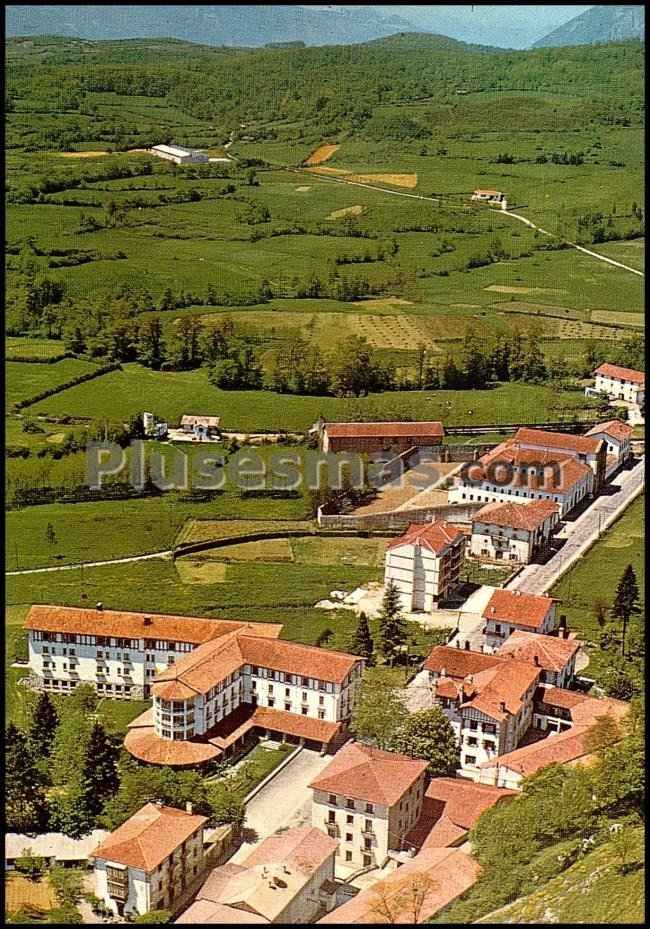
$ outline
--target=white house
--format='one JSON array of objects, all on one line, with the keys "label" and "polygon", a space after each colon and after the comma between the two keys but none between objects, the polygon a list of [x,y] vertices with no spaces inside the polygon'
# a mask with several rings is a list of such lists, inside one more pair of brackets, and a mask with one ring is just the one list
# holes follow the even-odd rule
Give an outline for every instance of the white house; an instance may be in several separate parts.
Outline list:
[{"label": "white house", "polygon": [[632,427],[617,419],[594,426],[587,434],[606,443],[607,461],[606,477],[609,478],[614,472],[631,458],[631,438],[633,431]]},{"label": "white house", "polygon": [[312,824],[339,841],[338,860],[343,870],[384,865],[390,850],[401,851],[404,846],[404,838],[419,819],[423,801],[427,763],[401,754],[387,752],[362,743],[348,742],[334,757],[330,763],[309,785],[313,791]]},{"label": "white house", "polygon": [[152,910],[165,909],[173,911],[177,909],[205,868],[204,843],[204,829],[208,818],[157,803],[148,803],[106,838],[93,852],[96,896],[100,898],[113,913],[120,916],[144,914]]},{"label": "white house", "polygon": [[385,557],[385,584],[393,583],[399,592],[402,606],[407,611],[422,611],[429,612],[436,608],[438,601],[447,599],[458,586],[464,553],[465,535],[459,528],[443,521],[424,524],[411,524],[405,534],[389,543]]},{"label": "white house", "polygon": [[206,416],[184,415],[181,418],[181,428],[183,432],[192,434],[200,439],[218,436],[219,432],[220,417],[216,416]]},{"label": "white house", "polygon": [[269,836],[250,853],[242,863],[227,862],[212,871],[191,906],[177,919],[175,923],[197,925],[253,923],[293,925],[313,923],[332,909],[336,901],[336,886],[334,882],[335,856],[339,842],[319,829],[304,825]]},{"label": "white house", "polygon": [[242,627],[205,643],[156,676],[152,685],[153,707],[130,723],[124,745],[133,756],[148,763],[186,767],[201,764],[228,754],[243,744],[248,735],[258,732],[325,751],[344,739],[365,660],[348,654],[276,639],[280,626],[272,627],[264,634],[264,624],[256,624],[256,629]]},{"label": "white house", "polygon": [[503,210],[507,210],[507,202],[506,195],[502,192],[492,189],[476,189],[471,196],[471,201],[485,202],[492,204],[498,204]]},{"label": "white house", "polygon": [[622,399],[640,407],[644,405],[645,395],[645,376],[644,372],[608,363],[602,363],[593,373],[595,380],[595,385],[591,390],[605,394],[612,399]]},{"label": "white house", "polygon": [[177,164],[200,164],[209,162],[209,158],[207,154],[198,150],[192,149],[177,145],[173,145],[159,144],[151,148],[151,153],[159,157],[173,162]]},{"label": "white house", "polygon": [[527,565],[547,549],[552,535],[559,521],[559,504],[549,500],[536,500],[525,503],[490,503],[480,509],[473,517],[470,545],[471,555],[481,560],[514,562]]},{"label": "white house", "polygon": [[505,640],[516,630],[546,635],[553,633],[556,627],[556,600],[546,595],[540,596],[523,593],[519,590],[495,589],[482,615],[486,623],[484,630],[485,641],[484,650],[489,652],[499,649]]}]

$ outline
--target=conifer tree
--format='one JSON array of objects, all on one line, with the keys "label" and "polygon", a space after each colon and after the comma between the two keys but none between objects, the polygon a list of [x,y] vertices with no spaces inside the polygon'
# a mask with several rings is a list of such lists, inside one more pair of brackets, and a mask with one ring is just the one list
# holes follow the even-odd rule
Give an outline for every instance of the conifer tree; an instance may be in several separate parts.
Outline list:
[{"label": "conifer tree", "polygon": [[390,660],[392,665],[396,650],[404,644],[406,636],[405,622],[402,616],[399,591],[391,580],[386,586],[381,609],[378,615],[380,632],[380,647],[383,655]]},{"label": "conifer tree", "polygon": [[11,723],[5,733],[5,806],[6,826],[8,830],[21,833],[38,832],[46,828],[47,812],[43,781],[25,733]]},{"label": "conifer tree", "polygon": [[359,618],[356,631],[352,639],[350,646],[350,650],[352,654],[357,655],[366,659],[367,666],[371,666],[373,661],[373,642],[369,628],[367,615],[361,611]]},{"label": "conifer tree", "polygon": [[97,816],[102,812],[105,804],[117,791],[119,786],[119,779],[117,766],[118,750],[114,742],[108,735],[100,722],[96,722],[91,732],[86,751],[86,757],[83,773],[83,784],[86,806],[90,814]]},{"label": "conifer tree", "polygon": [[28,734],[30,746],[36,756],[49,757],[52,749],[56,730],[59,722],[58,714],[51,699],[47,693],[42,691],[39,696],[33,711]]},{"label": "conifer tree", "polygon": [[612,608],[612,615],[617,618],[621,619],[623,624],[622,636],[621,653],[625,655],[625,643],[627,627],[631,613],[635,611],[638,605],[639,589],[634,570],[631,564],[628,564],[621,577],[618,584],[614,601]]}]

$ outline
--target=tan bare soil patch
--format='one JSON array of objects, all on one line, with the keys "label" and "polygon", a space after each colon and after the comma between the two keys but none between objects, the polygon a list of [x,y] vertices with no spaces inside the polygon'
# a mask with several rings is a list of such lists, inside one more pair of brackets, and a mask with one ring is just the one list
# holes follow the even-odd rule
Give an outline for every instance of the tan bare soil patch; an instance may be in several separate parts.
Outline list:
[{"label": "tan bare soil patch", "polygon": [[352,305],[381,308],[382,307],[389,307],[397,305],[413,305],[413,302],[399,297],[388,297],[386,298],[375,298],[367,300],[358,301],[354,301]]},{"label": "tan bare soil patch", "polygon": [[485,290],[499,293],[514,294],[559,294],[566,293],[566,290],[561,289],[543,288],[531,287],[533,288],[519,287],[515,287],[499,285],[489,285],[484,288]]},{"label": "tan bare soil patch", "polygon": [[48,877],[33,882],[20,874],[11,874],[6,881],[5,888],[6,895],[5,904],[5,910],[11,912],[15,911],[26,905],[38,908],[45,911],[55,908],[57,904],[57,897]]},{"label": "tan bare soil patch", "polygon": [[351,173],[347,170],[324,166],[319,167],[308,167],[304,169],[311,173],[317,174],[334,175],[348,175]]},{"label": "tan bare soil patch", "polygon": [[643,327],[644,325],[644,315],[639,313],[633,313],[599,310],[595,310],[591,312],[591,321],[595,323],[605,323]]},{"label": "tan bare soil patch", "polygon": [[311,186],[299,186],[294,189],[298,192],[306,192],[312,190]]},{"label": "tan bare soil patch", "polygon": [[347,215],[360,215],[363,211],[363,207],[359,205],[349,207],[340,209],[331,212],[327,217],[329,219],[336,219],[341,218]]},{"label": "tan bare soil patch", "polygon": [[383,173],[381,174],[351,174],[347,179],[354,182],[367,183],[386,183],[394,186],[412,189],[417,186],[417,174],[401,174]]},{"label": "tan bare soil patch", "polygon": [[309,157],[306,162],[307,165],[318,165],[327,161],[337,151],[340,146],[336,144],[325,144],[318,147]]},{"label": "tan bare soil patch", "polygon": [[56,153],[58,157],[75,158],[85,158],[106,156],[108,153],[105,151],[87,151],[85,152],[64,152]]}]

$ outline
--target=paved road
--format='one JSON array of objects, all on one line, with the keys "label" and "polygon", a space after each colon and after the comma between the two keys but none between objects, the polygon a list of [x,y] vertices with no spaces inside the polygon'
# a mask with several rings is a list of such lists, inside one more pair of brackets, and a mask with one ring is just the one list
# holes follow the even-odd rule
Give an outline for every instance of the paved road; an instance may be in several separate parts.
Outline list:
[{"label": "paved road", "polygon": [[614,480],[612,486],[620,488],[613,494],[599,497],[571,526],[567,540],[561,549],[545,565],[528,565],[511,583],[505,585],[510,589],[519,589],[527,593],[542,594],[548,591],[553,585],[623,511],[639,493],[643,491],[644,483],[644,458],[641,458],[632,470],[621,472]]},{"label": "paved road", "polygon": [[331,762],[331,756],[322,756],[317,752],[304,748],[280,773],[247,804],[245,829],[255,833],[255,839],[244,843],[230,860],[235,863],[241,863],[262,840],[278,830],[311,823],[311,804],[312,792],[307,785]]}]

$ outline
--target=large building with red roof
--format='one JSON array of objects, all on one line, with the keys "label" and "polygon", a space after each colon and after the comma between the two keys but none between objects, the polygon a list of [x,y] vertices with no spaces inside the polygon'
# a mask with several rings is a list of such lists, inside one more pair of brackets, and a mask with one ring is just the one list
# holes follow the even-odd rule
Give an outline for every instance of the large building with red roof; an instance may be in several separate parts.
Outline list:
[{"label": "large building with red roof", "polygon": [[426,448],[440,445],[444,436],[444,430],[442,422],[355,422],[323,423],[320,429],[320,447],[323,452],[354,452],[360,454],[384,454],[397,455],[412,448]]},{"label": "large building with red roof", "polygon": [[587,432],[587,435],[601,440],[606,443],[607,462],[606,475],[607,479],[631,458],[632,454],[631,447],[631,439],[634,428],[618,419],[614,419],[595,426]]},{"label": "large building with red roof", "polygon": [[485,621],[484,633],[485,641],[484,649],[489,652],[499,649],[505,640],[515,631],[533,632],[542,635],[548,635],[556,631],[556,608],[557,600],[546,595],[536,595],[525,593],[518,589],[513,590],[498,588],[495,589],[482,614]]},{"label": "large building with red roof", "polygon": [[429,612],[436,608],[439,601],[449,598],[458,586],[465,548],[465,534],[456,526],[442,520],[423,524],[411,524],[403,535],[391,541],[387,548],[385,558],[385,584],[393,583],[400,594],[402,608],[410,612],[424,611]]},{"label": "large building with red roof", "polygon": [[644,405],[645,391],[645,373],[641,371],[603,362],[593,373],[596,382],[592,389],[599,393],[605,394],[612,399],[622,399],[640,407]]},{"label": "large building with red roof", "polygon": [[95,892],[115,916],[141,915],[154,910],[176,910],[186,897],[188,891],[199,878],[206,866],[204,843],[204,828],[207,823],[206,817],[156,803],[148,803],[118,828],[109,834],[93,852],[91,858],[94,864]]},{"label": "large building with red roof", "polygon": [[495,653],[500,657],[510,657],[539,666],[542,670],[541,681],[559,688],[569,687],[575,676],[575,668],[577,655],[583,643],[578,639],[566,636],[563,629],[558,635],[542,635],[532,632],[515,630]]},{"label": "large building with red roof", "polygon": [[526,503],[494,502],[485,505],[472,517],[472,528],[470,544],[470,552],[472,556],[481,560],[522,564],[530,563],[547,551],[551,537],[559,522],[559,505],[551,500],[535,500]]},{"label": "large building with red roof", "polygon": [[339,840],[338,860],[342,868],[357,869],[374,865],[380,867],[384,864],[391,850],[400,851],[403,847],[404,837],[413,828],[421,813],[427,762],[395,753],[387,752],[359,742],[348,742],[334,757],[330,764],[308,785],[313,789],[312,823],[315,827],[327,831],[330,836]]}]

